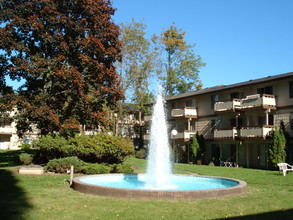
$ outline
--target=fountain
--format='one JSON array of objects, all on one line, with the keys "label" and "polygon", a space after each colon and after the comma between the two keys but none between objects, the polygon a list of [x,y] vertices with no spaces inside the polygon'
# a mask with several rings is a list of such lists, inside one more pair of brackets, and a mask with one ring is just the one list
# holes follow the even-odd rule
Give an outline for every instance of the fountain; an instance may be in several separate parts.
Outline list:
[{"label": "fountain", "polygon": [[164,104],[162,96],[159,91],[153,111],[149,151],[148,157],[147,174],[113,174],[93,175],[77,177],[73,179],[71,187],[76,190],[85,193],[106,196],[147,199],[145,198],[170,199],[184,200],[191,199],[212,198],[238,194],[246,191],[246,183],[240,180],[216,177],[199,176],[175,175],[171,173],[172,169],[167,131],[166,119],[165,118]]},{"label": "fountain", "polygon": [[171,165],[169,145],[165,115],[163,100],[161,93],[159,88],[159,93],[157,97],[156,103],[153,109],[152,121],[151,130],[149,150],[148,157],[147,170],[146,177],[147,175],[146,183],[146,187],[153,189],[163,189],[171,187]]}]

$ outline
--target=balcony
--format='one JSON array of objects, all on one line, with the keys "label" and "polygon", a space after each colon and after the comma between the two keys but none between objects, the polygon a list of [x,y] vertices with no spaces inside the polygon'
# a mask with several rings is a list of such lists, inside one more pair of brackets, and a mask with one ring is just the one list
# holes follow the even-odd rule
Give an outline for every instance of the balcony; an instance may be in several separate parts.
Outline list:
[{"label": "balcony", "polygon": [[241,100],[239,99],[234,99],[232,100],[222,101],[216,102],[214,108],[215,112],[223,112],[230,111],[234,112],[236,109],[240,109],[241,107]]},{"label": "balcony", "polygon": [[259,109],[271,109],[275,110],[276,108],[276,99],[274,95],[262,94],[264,95],[257,94],[253,94],[255,95],[250,95],[245,98],[241,99],[236,99],[224,101],[219,101],[215,103],[214,108],[215,112],[219,113],[224,112],[233,112],[236,110],[240,110]]},{"label": "balcony", "polygon": [[16,133],[16,129],[14,127],[10,126],[6,126],[4,127],[0,127],[0,134],[11,134]]},{"label": "balcony", "polygon": [[147,141],[150,140],[150,134],[144,134],[143,136],[143,140]]},{"label": "balcony", "polygon": [[232,128],[228,129],[218,129],[214,130],[214,139],[223,140],[227,140],[229,139],[234,140],[236,140],[234,139],[238,137],[238,130],[235,128]]},{"label": "balcony", "polygon": [[147,115],[145,116],[144,117],[144,122],[148,122],[152,120],[152,116],[151,115]]},{"label": "balcony", "polygon": [[265,125],[264,126],[250,127],[244,127],[240,129],[240,135],[241,139],[257,138],[266,139],[271,133],[273,129],[273,126]]},{"label": "balcony", "polygon": [[276,100],[274,95],[270,95],[264,94],[262,95],[258,94],[254,94],[256,95],[251,95],[241,100],[241,109],[257,108],[272,109],[276,109]]},{"label": "balcony", "polygon": [[10,142],[1,142],[0,145],[0,150],[5,149],[10,149],[11,145]]},{"label": "balcony", "polygon": [[182,139],[186,142],[189,141],[192,136],[196,134],[196,131],[192,130],[186,130],[182,132],[180,132],[174,137],[170,137],[173,139]]},{"label": "balcony", "polygon": [[182,109],[173,109],[171,112],[171,117],[174,118],[197,118],[197,109],[194,107],[186,107]]}]

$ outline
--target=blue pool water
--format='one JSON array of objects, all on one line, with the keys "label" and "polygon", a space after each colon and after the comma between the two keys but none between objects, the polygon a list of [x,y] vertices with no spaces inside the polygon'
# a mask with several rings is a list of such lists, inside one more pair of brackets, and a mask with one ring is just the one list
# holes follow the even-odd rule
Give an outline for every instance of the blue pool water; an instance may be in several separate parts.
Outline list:
[{"label": "blue pool water", "polygon": [[149,190],[177,190],[181,191],[188,190],[197,190],[218,189],[232,187],[240,184],[236,181],[226,179],[206,177],[189,176],[179,175],[171,175],[171,184],[161,188],[148,187],[146,183],[146,176],[143,174],[122,174],[120,175],[101,175],[87,176],[80,179],[80,181],[88,184],[102,186],[107,187],[122,188],[126,189]]}]

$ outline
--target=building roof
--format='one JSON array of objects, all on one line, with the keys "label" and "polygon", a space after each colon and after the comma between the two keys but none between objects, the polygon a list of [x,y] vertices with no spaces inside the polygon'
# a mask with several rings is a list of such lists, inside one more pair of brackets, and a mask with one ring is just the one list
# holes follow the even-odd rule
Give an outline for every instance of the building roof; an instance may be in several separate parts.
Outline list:
[{"label": "building roof", "polygon": [[194,96],[215,92],[222,91],[235,88],[242,87],[249,85],[258,84],[285,78],[291,77],[293,76],[293,72],[288,72],[290,73],[278,74],[280,75],[269,76],[262,78],[251,80],[233,84],[227,85],[221,85],[198,90],[197,91],[189,92],[166,98],[165,100],[167,101]]}]

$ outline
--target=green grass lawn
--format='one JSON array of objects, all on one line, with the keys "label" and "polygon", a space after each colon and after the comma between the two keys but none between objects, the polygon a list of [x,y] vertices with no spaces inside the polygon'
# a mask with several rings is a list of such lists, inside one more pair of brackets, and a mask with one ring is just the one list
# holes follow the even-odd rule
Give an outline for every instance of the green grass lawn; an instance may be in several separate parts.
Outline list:
[{"label": "green grass lawn", "polygon": [[[204,175],[229,177],[246,181],[248,185],[247,192],[237,196],[227,197],[219,199],[212,199],[181,201],[147,200],[112,198],[88,195],[72,190],[63,179],[69,179],[69,175],[58,175],[46,174],[37,176],[31,175],[19,175],[16,167],[20,165],[17,160],[20,151],[1,151],[0,153],[0,219],[106,219],[216,219],[233,218],[246,219],[292,219],[293,213],[293,172],[289,173],[286,177],[279,175],[279,171],[271,171],[251,169],[218,167],[208,166],[201,166],[182,164],[175,164],[175,171],[179,173],[192,172]],[[146,161],[132,158],[128,160],[138,172],[145,172]]]}]

